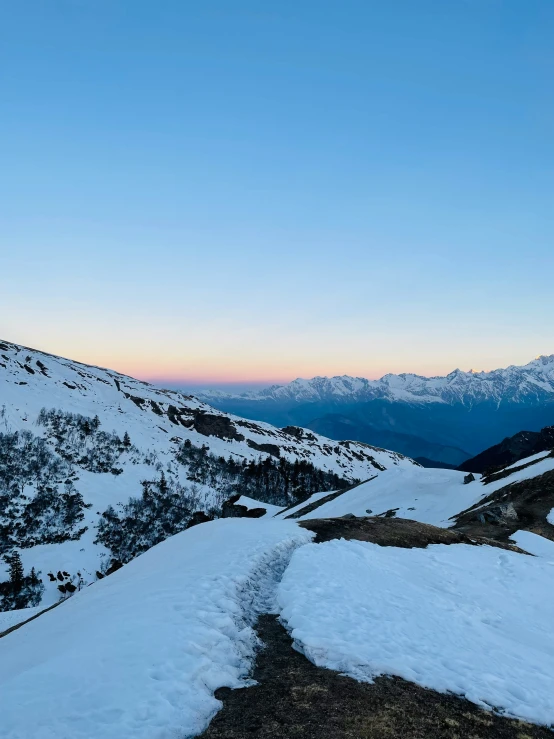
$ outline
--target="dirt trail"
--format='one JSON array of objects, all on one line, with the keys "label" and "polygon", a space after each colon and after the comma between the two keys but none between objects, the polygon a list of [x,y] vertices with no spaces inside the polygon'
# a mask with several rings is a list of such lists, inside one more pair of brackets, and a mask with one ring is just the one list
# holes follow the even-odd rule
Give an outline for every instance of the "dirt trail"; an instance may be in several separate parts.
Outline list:
[{"label": "dirt trail", "polygon": [[398,678],[379,677],[373,684],[363,683],[329,670],[316,667],[293,648],[288,634],[274,615],[262,615],[257,622],[258,634],[266,646],[258,655],[253,675],[258,685],[238,690],[223,688],[216,691],[216,696],[223,701],[223,707],[201,737],[208,739],[372,739],[551,739],[553,735],[548,729],[497,716],[461,698],[428,690]]},{"label": "dirt trail", "polygon": [[[398,739],[552,739],[553,733],[546,728],[502,717],[478,707],[463,698],[426,689],[397,677],[378,677],[373,684],[362,683],[327,669],[317,667],[293,648],[291,638],[276,616],[266,614],[259,617],[255,628],[265,647],[258,653],[252,677],[259,684],[242,690],[218,689],[215,696],[223,701],[223,707],[202,735],[206,739]],[[402,519],[319,519],[302,522],[302,526],[316,532],[316,542],[340,537],[370,541],[385,546],[423,547],[435,543],[493,544],[502,548],[514,548],[507,544],[488,540],[473,541],[464,534]]]}]

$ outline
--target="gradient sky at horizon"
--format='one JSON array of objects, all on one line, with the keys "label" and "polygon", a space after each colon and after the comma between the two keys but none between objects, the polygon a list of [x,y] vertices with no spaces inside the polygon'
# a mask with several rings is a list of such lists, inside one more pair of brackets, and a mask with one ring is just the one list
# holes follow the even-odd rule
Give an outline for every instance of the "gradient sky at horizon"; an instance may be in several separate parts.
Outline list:
[{"label": "gradient sky at horizon", "polygon": [[278,3],[166,0],[27,0],[0,4],[0,338],[156,381],[187,385],[264,384],[317,375],[348,374],[376,378],[388,372],[447,373],[456,367],[482,369],[529,362],[535,355],[554,353],[554,3],[549,0],[343,0],[282,0]]}]

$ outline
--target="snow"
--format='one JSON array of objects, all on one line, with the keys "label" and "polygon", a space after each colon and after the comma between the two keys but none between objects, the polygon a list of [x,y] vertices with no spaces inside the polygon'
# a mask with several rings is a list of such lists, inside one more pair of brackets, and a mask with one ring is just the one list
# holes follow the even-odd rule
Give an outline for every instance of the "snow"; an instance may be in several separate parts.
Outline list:
[{"label": "snow", "polygon": [[511,366],[486,372],[454,370],[446,376],[426,377],[411,373],[387,374],[376,380],[350,376],[316,377],[309,379],[298,378],[285,385],[275,385],[260,390],[237,393],[205,390],[200,394],[203,399],[217,403],[224,399],[235,399],[255,401],[310,402],[329,400],[339,402],[366,401],[379,398],[415,404],[446,403],[459,402],[470,406],[477,402],[489,401],[502,402],[521,402],[538,399],[551,399],[554,394],[554,355],[539,357],[524,366]]},{"label": "snow", "polygon": [[238,500],[236,504],[244,506],[249,510],[257,508],[266,508],[266,514],[262,518],[266,517],[270,518],[274,516],[284,509],[282,507],[255,500],[247,496],[242,495]]},{"label": "snow", "polygon": [[10,611],[0,612],[0,633],[1,633],[15,625],[25,621],[44,610],[45,606],[41,605],[36,607],[12,610]]},{"label": "snow", "polygon": [[554,525],[554,508],[552,509],[551,509],[546,518],[547,522],[551,524],[552,525]]},{"label": "snow", "polygon": [[515,542],[517,546],[533,555],[548,558],[553,565],[554,563],[554,541],[529,531],[523,530],[517,530],[510,538]]},{"label": "snow", "polygon": [[[529,466],[495,482],[484,484],[479,475],[474,482],[464,484],[465,473],[454,470],[432,469],[413,466],[392,466],[374,478],[321,505],[298,519],[331,518],[351,514],[358,516],[379,515],[391,509],[398,509],[395,514],[398,518],[405,518],[442,527],[454,525],[452,518],[462,511],[476,504],[490,494],[513,483],[533,478],[554,469],[554,458],[549,456]],[[282,518],[329,493],[319,493],[289,512],[280,514]],[[528,459],[519,461],[518,466],[526,464]]]},{"label": "snow", "polygon": [[495,707],[508,715],[547,725],[554,723],[554,600],[554,566],[543,559],[485,546],[457,545],[436,545],[423,549],[401,549],[354,541],[337,540],[321,544],[310,544],[296,551],[277,591],[282,617],[298,646],[314,664],[339,671],[359,680],[371,681],[375,676],[393,674],[431,689],[458,694],[485,708]]},{"label": "snow", "polygon": [[545,451],[539,452],[524,459],[525,460],[520,460],[504,468],[506,470],[517,468],[523,464],[529,464],[549,456],[550,452],[549,449]]},{"label": "snow", "polygon": [[212,696],[217,687],[244,685],[257,640],[251,626],[258,607],[268,607],[271,588],[294,548],[310,540],[312,534],[289,522],[272,520],[224,519],[194,527],[159,544],[112,575],[96,583],[20,629],[0,639],[0,709],[3,739],[163,739],[200,733],[221,704]]},{"label": "snow", "polygon": [[[504,478],[495,481],[482,486],[488,496],[491,493],[513,483],[534,478],[554,469],[554,457],[548,456],[541,460]],[[517,466],[525,465],[531,458],[520,460]]]},{"label": "snow", "polygon": [[[100,568],[102,562],[105,558],[110,561],[108,550],[100,544],[94,544],[95,530],[90,527],[79,540],[73,540],[57,543],[40,545],[19,550],[25,573],[29,573],[33,566],[46,588],[39,605],[41,610],[61,600],[63,597],[58,589],[59,580],[52,582],[48,576],[49,571],[55,576],[58,571],[66,571],[76,579],[77,572],[81,573],[83,581],[88,584],[96,580],[96,570]],[[0,581],[8,579],[8,565],[0,559]],[[91,513],[87,511],[88,517]]]},{"label": "snow", "polygon": [[[256,460],[271,456],[248,445],[248,440],[280,446],[280,455],[287,460],[304,459],[323,469],[352,477],[362,478],[374,473],[374,466],[366,459],[358,459],[342,446],[340,455],[333,452],[338,443],[309,431],[309,438],[296,438],[265,422],[249,421],[245,427],[244,419],[219,411],[194,397],[178,391],[163,389],[107,369],[98,368],[11,344],[4,344],[7,348],[1,351],[6,358],[0,367],[0,410],[0,431],[28,429],[36,433],[42,433],[34,424],[41,407],[54,408],[91,417],[98,415],[105,431],[114,431],[121,436],[127,431],[133,444],[143,450],[154,451],[162,462],[167,458],[172,459],[172,439],[183,440],[188,439],[197,447],[207,446],[213,454],[227,458],[231,455],[237,460]],[[238,424],[243,440],[204,435],[194,428],[172,423],[167,414],[169,404],[191,413],[201,411],[226,418]],[[394,464],[414,465],[413,461],[395,453],[384,450],[367,452],[367,445],[350,442],[358,455],[371,455],[385,467]],[[140,408],[132,401],[133,396],[145,400],[144,407]],[[152,400],[163,410],[162,416],[152,410]],[[46,367],[46,375],[41,372],[37,361]],[[34,372],[29,374],[26,365]]]},{"label": "snow", "polygon": [[301,517],[300,520],[339,517],[350,513],[357,516],[376,515],[383,513],[392,508],[399,508],[396,516],[445,527],[451,525],[450,517],[477,502],[485,493],[479,483],[463,484],[464,473],[453,470],[431,469],[413,466],[409,468],[392,467],[373,479],[344,493]]}]

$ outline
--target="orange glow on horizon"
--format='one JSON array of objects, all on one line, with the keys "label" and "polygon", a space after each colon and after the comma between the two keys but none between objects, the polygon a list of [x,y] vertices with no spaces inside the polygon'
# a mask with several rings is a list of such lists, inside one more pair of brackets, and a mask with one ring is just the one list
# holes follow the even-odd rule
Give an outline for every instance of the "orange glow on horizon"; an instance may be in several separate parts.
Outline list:
[{"label": "orange glow on horizon", "polygon": [[65,338],[48,344],[31,336],[19,338],[20,344],[79,362],[112,370],[160,386],[167,385],[238,385],[269,386],[275,384],[286,384],[298,378],[310,379],[317,376],[333,377],[345,375],[375,380],[387,374],[411,373],[427,377],[447,375],[457,367],[463,368],[474,363],[482,368],[473,372],[489,371],[512,364],[526,364],[537,351],[519,356],[487,354],[480,352],[478,357],[465,353],[448,358],[445,354],[431,355],[410,351],[410,347],[381,347],[378,355],[374,356],[367,350],[357,355],[339,344],[319,344],[312,353],[308,347],[274,345],[257,355],[252,347],[245,351],[219,344],[194,345],[195,354],[187,354],[187,349],[165,341],[163,337],[152,336],[146,346],[144,341],[100,341],[101,337],[92,337],[76,333],[69,346]]},{"label": "orange glow on horizon", "polygon": [[[318,376],[322,377],[349,376],[377,380],[388,374],[416,374],[424,377],[443,376],[454,370],[455,364],[435,368],[395,366],[399,362],[391,362],[390,366],[382,366],[378,369],[366,370],[362,367],[315,366],[311,363],[305,366],[300,365],[281,374],[274,373],[262,366],[257,373],[253,373],[251,364],[246,368],[231,366],[224,371],[219,372],[208,366],[204,369],[197,363],[193,370],[180,369],[168,362],[166,371],[160,368],[162,361],[154,367],[140,362],[125,360],[119,361],[114,357],[112,361],[101,362],[90,359],[80,359],[80,361],[104,367],[152,384],[162,386],[166,383],[172,385],[239,385],[268,386],[276,384],[283,385],[299,378],[308,379]],[[497,369],[496,365],[483,370],[468,369],[467,372],[479,372]]]}]

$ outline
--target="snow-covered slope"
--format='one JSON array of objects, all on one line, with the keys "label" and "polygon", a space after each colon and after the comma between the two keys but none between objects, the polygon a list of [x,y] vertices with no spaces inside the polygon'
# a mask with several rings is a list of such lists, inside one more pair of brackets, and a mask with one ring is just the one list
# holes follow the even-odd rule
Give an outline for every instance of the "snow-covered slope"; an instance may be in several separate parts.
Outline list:
[{"label": "snow-covered slope", "polygon": [[515,542],[518,547],[535,556],[546,558],[549,562],[551,566],[554,565],[554,541],[529,531],[523,530],[517,530],[510,538]]},{"label": "snow-covered slope", "polygon": [[41,408],[53,408],[90,417],[98,415],[103,426],[121,436],[127,431],[134,445],[158,454],[168,454],[174,439],[181,440],[189,439],[196,447],[206,446],[211,453],[250,461],[273,456],[291,460],[306,460],[321,469],[352,477],[361,478],[373,469],[373,461],[384,466],[388,464],[413,465],[412,461],[392,452],[354,443],[338,445],[333,441],[299,428],[278,429],[266,423],[250,422],[215,409],[194,397],[178,391],[162,389],[113,371],[83,364],[4,342],[0,342],[0,406],[2,410],[1,430],[35,429],[35,423]]},{"label": "snow-covered slope", "polygon": [[425,377],[409,373],[388,374],[377,380],[346,376],[326,377],[316,377],[312,379],[297,379],[286,385],[274,385],[263,390],[234,394],[217,391],[203,391],[202,397],[215,403],[226,398],[238,398],[261,401],[273,400],[280,401],[310,402],[333,399],[339,401],[366,401],[377,399],[415,403],[459,403],[467,405],[490,400],[496,403],[540,401],[554,398],[554,355],[540,356],[523,366],[513,366],[488,372],[464,371],[457,369],[445,376]]},{"label": "snow-covered slope", "polygon": [[[450,517],[473,504],[485,494],[478,482],[464,486],[464,474],[453,470],[416,468],[411,471],[398,469],[388,470],[377,477],[342,494],[330,501],[299,517],[302,520],[314,518],[334,518],[349,514],[357,516],[380,515],[392,510],[397,517],[410,519],[439,526],[447,527],[451,525]],[[295,510],[301,509],[303,505],[298,505]],[[290,515],[285,512],[282,517]]]},{"label": "snow-covered slope", "polygon": [[287,521],[236,519],[210,522],[169,538],[116,572],[0,640],[0,733],[3,739],[159,739],[190,736],[201,731],[221,705],[212,695],[219,686],[243,687],[258,642],[252,628],[258,608],[271,608],[272,585],[285,567],[294,548],[309,541],[312,534]]},{"label": "snow-covered slope", "polygon": [[[477,704],[545,725],[553,722],[554,646],[550,625],[553,619],[551,542],[519,530],[514,539],[541,556],[535,557],[488,546],[444,545],[408,549],[342,540],[311,546],[312,533],[284,517],[298,511],[299,505],[284,511],[270,506],[264,518],[226,519],[203,524],[173,536],[28,624],[0,639],[0,712],[5,739],[142,737],[151,739],[198,734],[221,706],[213,694],[219,686],[245,687],[257,641],[252,628],[259,613],[279,613],[296,643],[312,662],[366,681],[379,674],[393,674],[435,690],[462,695]],[[453,524],[452,516],[502,485],[509,487],[553,473],[554,458],[535,455],[527,466],[509,467],[498,479],[482,478],[464,484],[464,473],[399,464],[387,470],[376,470],[371,480],[338,495],[301,519],[394,511],[395,515],[445,527]],[[303,503],[315,505],[334,493],[318,492]],[[244,496],[237,501],[248,509],[260,507],[257,500]],[[50,545],[58,550],[83,544],[84,534],[80,541]],[[7,621],[14,624],[27,616],[20,611]],[[348,521],[335,521],[337,536]],[[377,519],[364,522],[370,529]]]},{"label": "snow-covered slope", "polygon": [[301,510],[321,498],[326,498],[326,493],[316,494],[302,504],[276,514],[280,519],[293,515],[301,520],[320,518],[336,518],[350,514],[357,516],[378,516],[388,513],[400,518],[405,518],[442,527],[454,526],[454,517],[462,511],[474,506],[487,497],[516,483],[540,477],[554,469],[554,457],[541,454],[520,461],[510,474],[490,481],[477,475],[474,481],[464,484],[465,473],[453,470],[429,469],[420,467],[404,468],[397,467],[389,469],[374,478],[343,493],[302,515]]},{"label": "snow-covered slope", "polygon": [[[353,442],[335,442],[295,426],[282,430],[264,423],[252,422],[218,411],[195,398],[176,391],[164,390],[110,370],[89,366],[0,341],[0,554],[19,548],[26,572],[32,567],[41,571],[46,590],[41,604],[48,605],[60,598],[59,586],[79,587],[96,579],[112,560],[124,561],[184,527],[194,510],[215,511],[230,494],[243,493],[283,506],[321,489],[333,489],[354,479],[365,479],[391,466],[414,467],[414,462],[400,455]],[[123,510],[131,497],[140,502]],[[105,528],[98,540],[98,522]],[[0,581],[4,580],[2,560]]]}]

